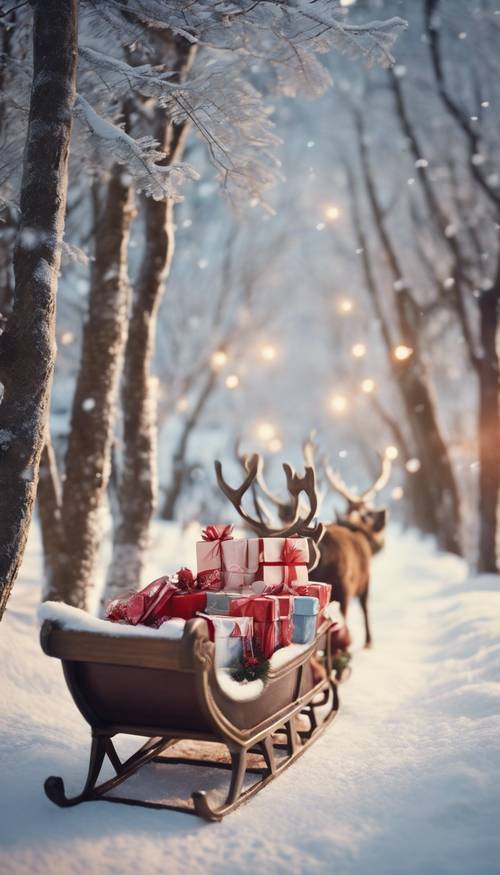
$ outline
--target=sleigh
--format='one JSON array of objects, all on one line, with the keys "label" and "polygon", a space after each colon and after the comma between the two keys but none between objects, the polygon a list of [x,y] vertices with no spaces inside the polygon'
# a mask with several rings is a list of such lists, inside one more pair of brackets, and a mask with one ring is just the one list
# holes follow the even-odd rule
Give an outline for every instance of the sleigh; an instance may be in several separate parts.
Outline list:
[{"label": "sleigh", "polygon": [[[48,777],[44,788],[49,800],[62,807],[95,800],[184,811],[212,821],[220,820],[262,789],[303,754],[335,717],[338,707],[337,687],[332,671],[329,630],[332,621],[324,619],[312,644],[302,647],[292,646],[292,657],[284,664],[273,665],[266,680],[236,686],[249,689],[247,697],[232,696],[214,666],[214,644],[209,640],[206,622],[198,618],[187,622],[180,640],[151,637],[127,637],[69,628],[54,620],[45,620],[40,633],[43,652],[61,660],[67,684],[76,705],[91,728],[91,746],[88,773],[82,793],[68,798],[61,777]],[[168,768],[181,765],[228,770],[229,786],[225,798],[216,799],[213,791],[196,790],[183,805],[114,795],[112,791],[149,763],[160,764],[168,777]],[[122,761],[112,740],[121,734],[148,738],[135,753]],[[324,679],[315,681],[311,661],[320,649],[325,670]],[[178,756],[179,740],[194,740],[195,756]],[[200,758],[199,749],[222,750],[225,756]],[[115,774],[98,783],[106,758]]]}]

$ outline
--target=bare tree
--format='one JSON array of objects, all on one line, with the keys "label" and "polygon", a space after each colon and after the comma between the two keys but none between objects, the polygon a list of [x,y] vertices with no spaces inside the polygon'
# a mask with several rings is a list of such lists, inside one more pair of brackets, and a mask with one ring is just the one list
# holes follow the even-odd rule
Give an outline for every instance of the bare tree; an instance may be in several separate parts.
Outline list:
[{"label": "bare tree", "polygon": [[67,191],[68,159],[76,81],[77,27],[77,0],[39,0],[33,4],[33,75],[21,190],[19,229],[14,254],[15,285],[12,312],[0,341],[0,618],[4,611],[23,556],[36,493],[40,458],[46,436],[51,383],[55,359],[55,305]]},{"label": "bare tree", "polygon": [[[115,592],[136,586],[140,580],[143,557],[148,541],[149,526],[156,502],[156,425],[155,398],[151,388],[150,368],[155,338],[157,312],[168,276],[174,253],[174,226],[173,219],[174,203],[172,199],[157,201],[145,197],[142,202],[142,213],[144,221],[144,247],[141,265],[133,299],[128,338],[126,348],[121,398],[123,415],[123,456],[118,487],[118,520],[114,532],[112,561],[108,570],[104,601],[114,597]],[[175,125],[164,110],[157,108],[154,135],[165,155],[165,165],[181,161],[189,128],[188,120]],[[184,40],[179,38],[161,44],[166,56],[162,58],[164,64],[172,56],[171,68],[175,71],[176,81],[182,82],[193,62],[196,49]]]},{"label": "bare tree", "polygon": [[100,542],[99,514],[108,483],[118,383],[126,336],[129,293],[127,262],[128,233],[132,214],[132,192],[128,181],[122,182],[123,170],[116,165],[112,171],[104,204],[96,221],[95,258],[92,266],[88,316],[84,331],[80,366],[73,400],[70,431],[66,456],[64,483],[59,517],[64,539],[64,550],[58,553],[47,593],[48,598],[58,598],[78,607],[85,607],[87,593],[93,581],[96,555]]},{"label": "bare tree", "polygon": [[[422,176],[421,181],[431,213],[451,257],[454,271],[454,306],[464,338],[470,361],[478,379],[479,515],[478,570],[495,573],[498,569],[496,543],[498,527],[498,507],[500,492],[500,443],[499,360],[497,346],[500,300],[500,246],[497,242],[496,269],[488,288],[476,288],[475,299],[478,307],[479,327],[477,342],[469,318],[465,297],[470,298],[475,285],[467,269],[470,262],[469,250],[458,235],[447,235],[448,219],[427,176]],[[471,121],[471,115],[450,92],[445,73],[440,24],[437,19],[441,8],[440,0],[425,0],[424,7],[426,29],[438,95],[462,136],[465,148],[465,164],[477,190],[476,202],[481,196],[493,213],[498,227],[500,223],[500,195],[495,177],[481,159],[482,153],[481,126]],[[401,89],[395,82],[395,91],[401,123],[405,129],[413,149],[417,149],[417,137],[405,108]],[[480,87],[474,82],[477,101],[481,105]]]},{"label": "bare tree", "polygon": [[[421,319],[421,308],[413,297],[393,240],[387,228],[386,217],[380,201],[370,165],[365,132],[361,116],[357,113],[356,121],[360,150],[362,178],[368,203],[385,260],[397,289],[392,298],[391,310],[397,333],[397,343],[381,303],[375,274],[369,260],[369,248],[365,233],[361,227],[360,211],[354,217],[358,232],[368,290],[374,303],[388,357],[389,368],[400,393],[407,420],[421,465],[421,486],[425,499],[425,516],[428,521],[427,529],[435,533],[444,549],[461,554],[461,520],[460,497],[448,449],[437,414],[436,401],[431,390],[426,366],[422,354],[419,326]],[[396,344],[408,348],[409,354],[406,358],[398,360],[394,355]],[[351,189],[355,206],[356,196],[351,175]]]}]

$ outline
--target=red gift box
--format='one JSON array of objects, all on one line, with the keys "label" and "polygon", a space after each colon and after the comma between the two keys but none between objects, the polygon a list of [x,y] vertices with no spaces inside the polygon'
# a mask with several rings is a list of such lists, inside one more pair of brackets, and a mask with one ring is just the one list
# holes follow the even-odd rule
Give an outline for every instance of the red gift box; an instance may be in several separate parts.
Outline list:
[{"label": "red gift box", "polygon": [[231,616],[249,616],[253,617],[254,640],[257,648],[267,660],[279,645],[279,605],[276,597],[251,595],[252,596],[231,600],[229,610]]},{"label": "red gift box", "polygon": [[280,595],[276,596],[278,604],[279,616],[279,646],[284,647],[292,643],[293,631],[293,596],[288,595]]},{"label": "red gift box", "polygon": [[194,591],[196,592],[181,593],[174,595],[171,599],[168,605],[168,616],[188,620],[193,619],[197,612],[204,612],[207,602],[207,593],[204,591]]},{"label": "red gift box", "polygon": [[321,621],[323,610],[325,609],[331,598],[331,587],[329,584],[320,582],[311,582],[305,583],[300,583],[294,584],[292,590],[293,594],[303,596],[311,596],[319,599],[318,626]]},{"label": "red gift box", "polygon": [[116,622],[123,622],[135,625],[140,624],[157,627],[167,619],[174,617],[187,620],[193,618],[197,611],[203,611],[206,606],[207,599],[206,592],[198,591],[180,592],[178,582],[173,582],[167,575],[152,582],[142,590],[112,601],[107,607],[106,613],[107,619]]}]

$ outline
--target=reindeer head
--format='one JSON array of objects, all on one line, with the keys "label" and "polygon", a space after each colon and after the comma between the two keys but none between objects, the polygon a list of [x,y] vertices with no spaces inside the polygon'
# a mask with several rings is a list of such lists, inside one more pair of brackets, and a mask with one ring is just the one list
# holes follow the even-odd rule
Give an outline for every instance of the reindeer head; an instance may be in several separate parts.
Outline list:
[{"label": "reindeer head", "polygon": [[380,462],[380,471],[374,482],[362,493],[358,495],[348,488],[339,474],[333,470],[330,464],[325,460],[324,469],[327,480],[334,490],[347,500],[347,508],[344,513],[335,515],[337,524],[357,531],[362,531],[369,540],[373,553],[379,552],[384,546],[387,517],[387,509],[376,509],[371,504],[371,500],[387,483],[391,474],[392,464],[386,455],[379,454]]},{"label": "reindeer head", "polygon": [[[240,516],[260,537],[289,537],[295,534],[309,539],[310,551],[310,569],[314,568],[319,560],[319,551],[317,546],[325,532],[324,526],[314,522],[318,504],[314,467],[306,466],[304,476],[300,477],[289,464],[284,463],[283,468],[290,500],[286,503],[288,520],[282,528],[273,528],[270,523],[269,515],[263,506],[254,488],[262,478],[263,461],[260,455],[254,454],[249,456],[242,456],[240,460],[246,472],[246,476],[239,488],[232,488],[223,478],[221,461],[215,461],[216,476],[219,487],[235,508]],[[254,518],[242,507],[243,497],[251,489],[255,514]],[[301,493],[306,494],[309,508],[305,514],[300,502]]]}]

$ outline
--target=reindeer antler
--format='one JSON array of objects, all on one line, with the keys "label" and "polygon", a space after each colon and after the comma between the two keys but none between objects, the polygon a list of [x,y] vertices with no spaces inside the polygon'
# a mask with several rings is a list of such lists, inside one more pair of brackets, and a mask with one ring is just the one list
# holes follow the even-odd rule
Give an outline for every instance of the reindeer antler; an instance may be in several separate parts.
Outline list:
[{"label": "reindeer antler", "polygon": [[[281,498],[273,492],[267,483],[264,474],[264,463],[263,458],[259,455],[255,481],[252,485],[252,496],[254,505],[257,515],[262,522],[270,523],[270,515],[267,511],[266,507],[257,499],[256,487],[258,486],[262,494],[277,510],[279,519],[284,525],[288,525],[292,520],[296,518],[297,509],[300,504],[300,497],[291,494],[291,498],[287,500]],[[235,453],[238,460],[246,472],[248,472],[248,462],[251,457],[247,454],[241,452],[240,445],[240,439],[238,438],[235,445]],[[304,448],[304,458],[307,465],[306,452]],[[311,462],[310,467],[315,467]],[[312,454],[308,457],[312,459]]]},{"label": "reindeer antler", "polygon": [[[285,537],[295,534],[309,537],[318,543],[324,533],[324,528],[321,524],[317,525],[311,525],[317,510],[317,503],[315,473],[313,468],[307,467],[304,476],[300,477],[289,464],[284,463],[283,468],[286,478],[288,491],[292,497],[293,519],[286,527],[279,529],[274,529],[263,523],[262,519],[254,519],[242,507],[243,498],[256,480],[259,469],[262,465],[262,460],[259,454],[253,454],[246,459],[245,466],[247,475],[240,486],[236,488],[230,486],[225,480],[222,473],[222,466],[219,460],[214,461],[217,481],[221,490],[230,501],[244,521],[261,536],[274,536]],[[309,510],[305,517],[300,517],[299,498],[301,492],[306,493],[309,503]]]},{"label": "reindeer antler", "polygon": [[[258,466],[256,481],[252,482],[251,487],[252,500],[256,514],[260,522],[264,525],[270,525],[272,521],[272,515],[264,505],[258,500],[257,487],[259,480],[259,469],[263,466]],[[236,459],[240,464],[244,471],[248,473],[248,464],[251,457],[250,455],[241,451],[241,438],[237,435],[235,442],[234,451]]]},{"label": "reindeer antler", "polygon": [[383,489],[389,480],[392,470],[392,462],[386,454],[377,453],[380,461],[380,473],[372,485],[361,494],[360,498],[365,502],[372,498],[375,494]]},{"label": "reindeer antler", "polygon": [[378,453],[380,461],[380,472],[374,482],[365,491],[358,495],[349,489],[342,478],[339,473],[334,471],[327,460],[324,461],[324,469],[328,481],[335,491],[345,498],[353,508],[358,510],[365,505],[370,498],[371,498],[385,486],[389,479],[393,465],[387,455]]}]

